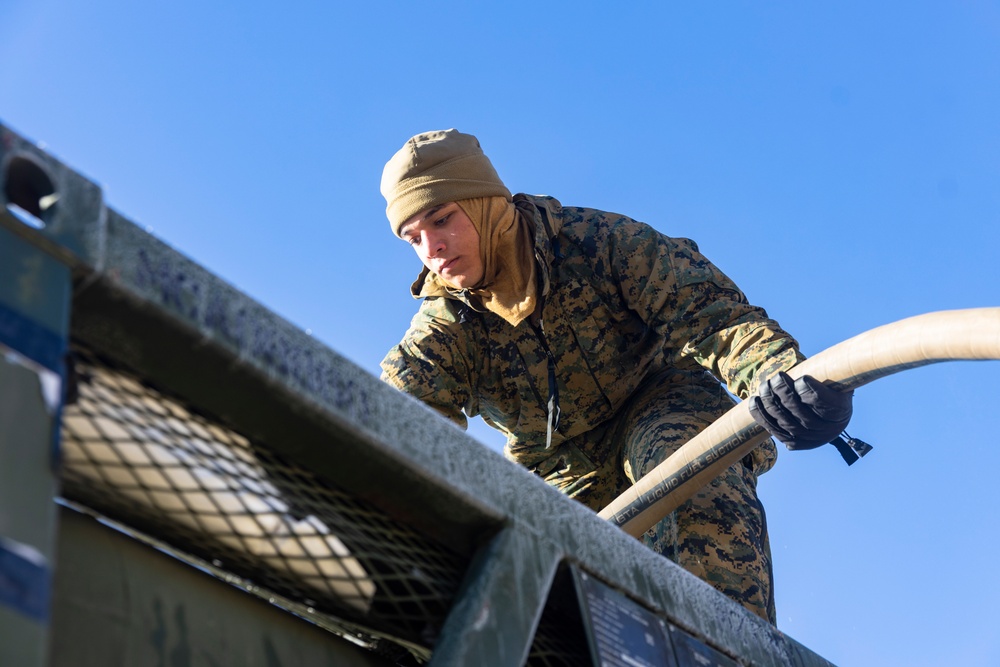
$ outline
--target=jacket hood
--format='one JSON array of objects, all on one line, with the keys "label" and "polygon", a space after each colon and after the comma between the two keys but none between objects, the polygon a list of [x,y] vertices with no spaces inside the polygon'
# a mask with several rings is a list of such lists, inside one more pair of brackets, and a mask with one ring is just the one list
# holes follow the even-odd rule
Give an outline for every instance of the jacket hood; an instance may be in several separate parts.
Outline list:
[{"label": "jacket hood", "polygon": [[[549,274],[554,252],[552,241],[558,234],[562,224],[562,208],[560,202],[551,196],[518,194],[513,197],[513,202],[519,211],[533,226],[535,258],[538,265],[538,277],[540,284],[540,294],[544,296],[549,290]],[[454,299],[462,302],[477,312],[487,311],[480,299],[466,290],[459,290],[450,287],[427,267],[423,267],[410,289],[411,295],[416,299],[439,297]]]}]

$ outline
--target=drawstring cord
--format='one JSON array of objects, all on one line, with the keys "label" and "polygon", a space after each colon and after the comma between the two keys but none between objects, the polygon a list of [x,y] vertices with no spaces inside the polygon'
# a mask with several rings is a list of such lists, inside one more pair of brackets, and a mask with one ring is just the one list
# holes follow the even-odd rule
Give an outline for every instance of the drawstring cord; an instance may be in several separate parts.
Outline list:
[{"label": "drawstring cord", "polygon": [[559,403],[559,398],[555,359],[548,345],[544,335],[543,321],[539,318],[537,324],[533,320],[529,319],[531,325],[547,358],[548,380],[547,419],[546,450],[551,449],[553,436],[558,430],[560,421],[561,411]]},{"label": "drawstring cord", "polygon": [[547,421],[546,450],[552,448],[552,439],[553,435],[558,429],[560,420],[561,410],[559,404],[558,388],[556,374],[556,367],[554,358],[550,351],[546,348],[546,354],[548,358],[548,399],[547,408],[548,412]]}]

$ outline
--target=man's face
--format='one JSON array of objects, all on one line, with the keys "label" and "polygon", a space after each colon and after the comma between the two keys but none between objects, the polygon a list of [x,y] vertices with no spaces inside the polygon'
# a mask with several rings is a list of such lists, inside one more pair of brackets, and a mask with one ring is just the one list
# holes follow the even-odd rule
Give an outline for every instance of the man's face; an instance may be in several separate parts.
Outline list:
[{"label": "man's face", "polygon": [[472,222],[463,210],[454,201],[422,211],[405,222],[400,229],[400,236],[412,246],[424,265],[450,285],[460,289],[472,288],[483,279],[484,268],[480,250],[480,236]]}]

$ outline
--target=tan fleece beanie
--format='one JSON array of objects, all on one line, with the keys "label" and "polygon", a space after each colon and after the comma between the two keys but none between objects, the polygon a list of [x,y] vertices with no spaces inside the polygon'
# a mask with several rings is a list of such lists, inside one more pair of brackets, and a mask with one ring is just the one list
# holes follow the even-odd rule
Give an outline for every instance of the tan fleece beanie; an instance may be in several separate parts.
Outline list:
[{"label": "tan fleece beanie", "polygon": [[502,182],[490,161],[484,154],[476,137],[451,129],[423,133],[412,137],[384,166],[380,189],[387,202],[386,213],[394,233],[398,236],[401,225],[419,212],[440,204],[473,198],[499,196],[512,201],[511,194]]}]

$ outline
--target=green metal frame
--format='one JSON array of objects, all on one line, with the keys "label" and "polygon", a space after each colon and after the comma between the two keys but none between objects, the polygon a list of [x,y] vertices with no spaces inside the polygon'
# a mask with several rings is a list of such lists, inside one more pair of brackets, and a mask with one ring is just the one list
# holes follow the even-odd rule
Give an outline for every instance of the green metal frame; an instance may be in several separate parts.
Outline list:
[{"label": "green metal frame", "polygon": [[[695,638],[747,665],[825,665],[829,663],[528,473],[474,442],[428,408],[389,387],[104,205],[100,188],[0,124],[0,172],[6,180],[11,164],[38,180],[28,162],[47,176],[52,192],[42,184],[30,191],[53,206],[36,206],[39,221],[25,220],[7,207],[13,197],[23,197],[23,187],[0,187],[0,252],[23,266],[48,266],[40,292],[20,293],[13,286],[25,273],[0,281],[0,304],[48,330],[63,346],[71,339],[138,372],[146,380],[229,425],[468,559],[462,586],[432,649],[429,665],[521,666],[526,661],[554,581],[567,563],[579,567]],[[112,540],[96,526],[81,528],[81,518],[63,515],[57,527],[53,498],[58,494],[50,450],[59,413],[31,398],[31,417],[12,418],[5,402],[0,407],[0,457],[24,457],[16,474],[0,464],[0,536],[37,548],[55,572],[55,619],[73,618],[83,599],[105,597],[80,583],[91,576],[113,587],[115,574],[97,565],[91,573],[70,567],[76,551],[117,558],[143,571],[163,570],[166,580],[191,582],[170,587],[171,604],[189,610],[187,629],[210,596],[230,597],[211,576],[175,562],[160,568],[166,557],[117,533]],[[116,655],[145,656],[124,662],[81,661],[73,664],[143,664],[165,646],[149,624],[120,620],[167,603],[154,575],[134,577],[141,602],[93,616],[88,626],[115,646]],[[19,619],[31,632],[8,632],[6,620],[20,612],[0,605],[0,664],[44,665],[48,646],[63,665],[84,636],[69,622]],[[221,636],[241,637],[239,624],[272,623],[276,609],[263,604],[241,605],[239,596],[212,613],[213,632],[188,632],[184,665],[259,664],[225,655],[214,640]],[[337,635],[313,635],[306,621],[286,613],[289,638],[307,634],[317,657],[303,663],[297,639],[273,640],[268,665],[365,664]],[[0,365],[0,397],[28,396],[38,377],[31,364]],[[52,536],[58,531],[62,545],[55,553]],[[27,508],[45,521],[20,515]]]},{"label": "green metal frame", "polygon": [[47,254],[39,253],[23,239],[0,227],[0,664],[30,667],[46,665],[56,526],[54,498],[58,490],[55,447],[60,405],[61,358],[66,346],[70,292],[69,269]]}]

